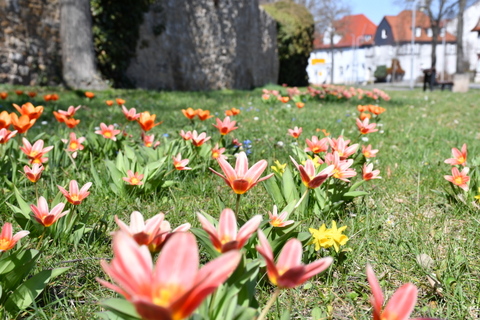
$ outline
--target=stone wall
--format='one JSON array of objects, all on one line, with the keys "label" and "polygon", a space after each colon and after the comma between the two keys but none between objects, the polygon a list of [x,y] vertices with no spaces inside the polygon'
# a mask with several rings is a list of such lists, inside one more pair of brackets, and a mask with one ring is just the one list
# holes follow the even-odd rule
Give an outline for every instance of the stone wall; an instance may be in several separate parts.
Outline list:
[{"label": "stone wall", "polygon": [[136,57],[132,59],[127,70],[127,76],[137,87],[149,89],[190,90],[204,90],[230,88],[247,89],[278,81],[278,60],[276,38],[276,23],[258,6],[258,0],[162,0],[152,6],[150,11],[145,14],[144,22],[140,28],[140,38],[137,45]]},{"label": "stone wall", "polygon": [[60,84],[61,70],[60,41],[59,31],[60,21],[59,0],[0,0],[0,83],[7,83],[28,85],[49,84]]}]

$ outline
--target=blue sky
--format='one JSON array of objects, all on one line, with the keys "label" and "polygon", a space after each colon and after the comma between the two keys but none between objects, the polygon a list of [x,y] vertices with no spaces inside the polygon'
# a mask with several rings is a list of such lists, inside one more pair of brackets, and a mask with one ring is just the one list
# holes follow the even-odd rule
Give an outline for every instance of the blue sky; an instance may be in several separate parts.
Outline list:
[{"label": "blue sky", "polygon": [[372,22],[378,25],[382,19],[386,15],[397,15],[401,10],[405,9],[405,4],[400,5],[394,4],[395,0],[345,0],[345,3],[350,5],[352,14],[358,14],[362,13],[366,15]]}]

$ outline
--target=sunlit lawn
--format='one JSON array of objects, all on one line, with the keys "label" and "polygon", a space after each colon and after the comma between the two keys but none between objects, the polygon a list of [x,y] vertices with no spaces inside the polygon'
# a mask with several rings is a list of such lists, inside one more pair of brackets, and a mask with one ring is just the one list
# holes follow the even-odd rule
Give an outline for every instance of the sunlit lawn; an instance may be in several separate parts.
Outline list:
[{"label": "sunlit lawn", "polygon": [[[115,124],[133,136],[131,144],[141,144],[139,126],[133,122],[127,123],[121,109],[116,104],[109,108],[104,101],[119,97],[126,100],[126,107],[153,113],[163,123],[150,131],[163,145],[175,139],[180,140],[179,130],[194,130],[213,136],[208,144],[214,145],[221,137],[213,126],[216,117],[224,119],[224,111],[233,107],[240,109],[241,113],[234,117],[239,127],[224,138],[229,143],[233,137],[241,142],[251,140],[250,164],[265,158],[269,165],[264,175],[272,172],[270,166],[277,160],[295,170],[288,156],[294,156],[292,145],[296,140],[287,134],[287,128],[304,127],[297,144],[303,149],[307,138],[324,135],[319,129],[324,129],[334,137],[342,135],[361,145],[370,144],[381,151],[373,160],[383,179],[370,181],[361,187],[370,194],[356,199],[342,212],[333,212],[325,216],[308,216],[299,227],[301,232],[308,232],[309,227],[318,229],[324,222],[329,226],[333,218],[339,226],[348,225],[345,233],[350,239],[330,270],[294,290],[285,290],[280,296],[277,307],[272,307],[269,319],[280,319],[285,310],[290,310],[290,319],[311,319],[312,314],[328,319],[371,319],[370,292],[365,273],[367,262],[373,266],[387,298],[404,283],[411,282],[419,288],[419,298],[412,317],[433,317],[445,319],[477,319],[480,315],[480,217],[474,206],[453,205],[431,190],[452,190],[443,176],[451,174],[450,166],[443,161],[451,156],[451,149],[467,144],[469,164],[480,155],[479,141],[478,90],[460,94],[448,92],[390,91],[391,101],[379,103],[388,110],[381,115],[381,131],[367,135],[368,141],[361,141],[354,121],[358,114],[356,101],[333,103],[310,101],[301,110],[291,103],[264,104],[261,99],[261,89],[250,91],[190,92],[160,92],[137,90],[111,90],[97,93],[91,101],[81,92],[64,91],[57,88],[21,88],[27,91],[38,91],[37,97],[15,96],[12,87],[0,86],[0,91],[9,91],[9,98],[0,101],[0,110],[14,111],[11,103],[22,104],[30,100],[34,105],[45,105],[45,112],[26,136],[32,143],[41,137],[47,146],[55,145],[37,190],[20,173],[26,160],[23,154],[16,170],[14,185],[28,204],[36,203],[35,193],[53,198],[58,194],[57,185],[66,186],[72,178],[82,183],[93,182],[90,195],[76,210],[84,213],[84,223],[89,229],[76,246],[64,241],[51,241],[44,246],[38,269],[71,266],[67,272],[54,280],[32,307],[21,313],[21,319],[92,319],[92,313],[101,310],[98,302],[116,294],[97,283],[96,277],[107,279],[98,260],[111,258],[110,233],[118,229],[114,219],[115,214],[126,223],[135,209],[148,218],[163,211],[173,228],[188,221],[194,227],[200,227],[195,213],[203,211],[217,218],[224,206],[234,208],[236,197],[221,179],[206,169],[208,165],[218,171],[218,165],[211,159],[208,163],[199,155],[188,164],[195,170],[169,173],[168,180],[173,183],[155,192],[137,193],[129,189],[123,194],[115,194],[107,182],[97,186],[91,170],[93,166],[102,180],[109,175],[104,160],[114,160],[117,155],[94,132],[100,123]],[[56,121],[52,114],[52,110],[65,110],[71,105],[83,105],[75,117],[82,121],[73,131],[79,136],[87,137],[86,147],[75,160],[62,155],[65,147],[59,139],[67,139],[71,130]],[[259,213],[266,219],[275,204],[262,183],[242,196],[240,205],[243,214],[250,217]],[[12,173],[6,173],[1,179],[0,207],[1,221],[13,223],[15,231],[20,230],[8,203],[18,206],[11,182]],[[181,110],[189,107],[210,110],[214,117],[203,122],[195,119],[193,123],[182,115]],[[274,290],[266,281],[257,287],[257,296],[261,306]],[[42,96],[53,91],[61,97],[57,102],[44,102]],[[34,248],[38,240],[32,236],[21,243]],[[332,248],[321,252],[319,257],[336,253]],[[19,135],[10,143],[22,144]],[[90,136],[100,144],[89,143]],[[171,157],[166,162],[171,166]]]}]

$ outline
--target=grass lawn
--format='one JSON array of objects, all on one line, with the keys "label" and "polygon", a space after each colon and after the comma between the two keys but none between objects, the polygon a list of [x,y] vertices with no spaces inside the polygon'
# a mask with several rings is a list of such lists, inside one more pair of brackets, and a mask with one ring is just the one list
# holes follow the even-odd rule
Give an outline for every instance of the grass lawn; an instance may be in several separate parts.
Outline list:
[{"label": "grass lawn", "polygon": [[[287,165],[285,174],[277,173],[270,179],[260,183],[240,197],[238,217],[240,225],[257,214],[263,217],[262,227],[270,241],[276,239],[275,254],[291,236],[302,240],[304,264],[329,255],[335,259],[328,270],[295,288],[282,290],[276,304],[270,310],[267,319],[371,319],[370,290],[365,271],[367,263],[373,266],[387,300],[403,284],[410,282],[418,288],[418,300],[412,316],[446,319],[479,319],[480,312],[480,215],[472,197],[480,193],[477,168],[480,163],[479,91],[472,90],[465,94],[446,92],[396,91],[388,92],[392,100],[378,102],[387,111],[369,121],[377,124],[377,132],[360,135],[356,125],[358,100],[331,102],[309,99],[301,109],[292,102],[263,103],[261,89],[250,91],[178,92],[159,92],[139,90],[112,90],[96,92],[93,99],[86,98],[83,92],[66,91],[56,88],[24,88],[0,86],[9,96],[0,102],[0,111],[15,112],[12,103],[22,105],[28,101],[44,107],[43,114],[26,134],[18,134],[0,147],[0,221],[12,223],[14,232],[27,229],[31,233],[12,249],[0,255],[0,314],[3,319],[91,319],[104,309],[98,302],[120,295],[96,282],[96,277],[113,282],[102,269],[99,260],[112,258],[111,233],[119,229],[114,216],[129,224],[132,211],[140,211],[147,220],[162,211],[173,229],[184,223],[190,223],[199,243],[201,264],[216,256],[197,217],[198,211],[217,219],[224,208],[236,209],[237,196],[224,181],[207,168],[223,173],[216,161],[211,158],[211,149],[218,143],[227,147],[228,163],[235,165],[234,152],[247,151],[250,166],[263,159],[269,163],[262,177],[271,173],[276,161]],[[267,221],[274,205],[291,211],[306,189],[290,156],[300,164],[311,152],[305,153],[306,138],[324,138],[323,128],[333,138],[342,137],[360,145],[354,164],[357,174],[349,185],[330,178],[317,191],[312,189],[290,216],[296,223],[282,231],[272,230]],[[247,307],[262,309],[276,289],[266,278],[263,260],[256,252],[257,236],[255,232],[243,249],[245,262],[252,262],[255,274],[246,280],[252,290],[242,290],[237,299]],[[55,146],[46,155],[49,159],[39,181],[34,184],[24,177],[23,168],[29,160],[21,150],[23,136],[31,143],[43,138],[44,146]],[[125,106],[157,115],[154,123],[163,122],[149,131],[160,144],[156,150],[143,146],[140,126],[134,121],[128,122],[118,105],[106,106],[105,100],[126,99]],[[327,206],[328,198],[362,180],[361,164],[364,160],[360,148],[370,144],[379,151],[376,157],[368,159],[380,173],[381,179],[366,181],[357,188],[364,196],[340,198],[348,201]],[[452,175],[452,166],[443,162],[452,156],[452,148],[460,149],[464,143],[468,149],[467,165],[470,169],[470,190],[466,192],[444,179],[444,175]],[[316,251],[310,243],[310,228],[331,227],[333,219],[338,227],[344,226],[348,241],[336,251],[333,246]],[[65,203],[69,213],[47,229],[33,220],[29,207],[41,196],[46,198],[50,208],[57,203]],[[91,181],[90,195],[78,205],[68,204],[56,185],[67,188],[73,178],[81,186]],[[239,108],[240,114],[231,117],[239,128],[222,137],[213,125],[230,108]],[[81,121],[73,130],[56,121],[52,111],[66,110],[70,105],[82,106],[73,117]],[[180,136],[180,130],[204,132],[212,138],[197,148]],[[55,268],[59,272],[17,293],[11,293],[34,274]],[[87,139],[75,158],[60,139],[68,139],[70,132]],[[114,141],[94,133],[103,122],[127,133]],[[210,110],[213,117],[204,121],[187,119],[180,110],[189,108]],[[38,255],[21,266],[12,262],[18,272],[9,269],[6,260],[22,252]],[[200,307],[194,319],[208,319],[219,292]],[[128,170],[145,174],[143,185],[133,186],[122,180]],[[190,161],[187,166],[193,170],[176,171],[171,158],[179,153]],[[303,131],[298,140],[287,134],[287,128],[302,127]],[[36,98],[14,94],[15,89],[37,92]],[[43,95],[56,92],[59,100],[44,102]],[[446,192],[457,197],[449,199],[434,191]],[[232,145],[233,137],[243,144],[240,148]],[[103,313],[103,317],[114,319],[111,313]],[[36,292],[39,297],[31,297],[26,292]],[[223,289],[234,290],[231,282]]]}]

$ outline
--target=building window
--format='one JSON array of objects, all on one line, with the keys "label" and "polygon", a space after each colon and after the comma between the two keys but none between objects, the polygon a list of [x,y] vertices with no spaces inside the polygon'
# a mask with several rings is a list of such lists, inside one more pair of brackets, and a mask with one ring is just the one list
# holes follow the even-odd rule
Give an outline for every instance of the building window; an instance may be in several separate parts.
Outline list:
[{"label": "building window", "polygon": [[433,35],[432,29],[430,28],[428,28],[427,31],[427,35],[428,37],[432,37]]},{"label": "building window", "polygon": [[416,27],[415,30],[415,37],[420,37],[421,35],[421,29],[420,27]]},{"label": "building window", "polygon": [[381,33],[381,37],[382,39],[386,39],[387,37],[387,33],[386,29],[382,29]]},{"label": "building window", "polygon": [[365,42],[372,40],[371,39],[371,35],[364,35],[363,37]]}]

